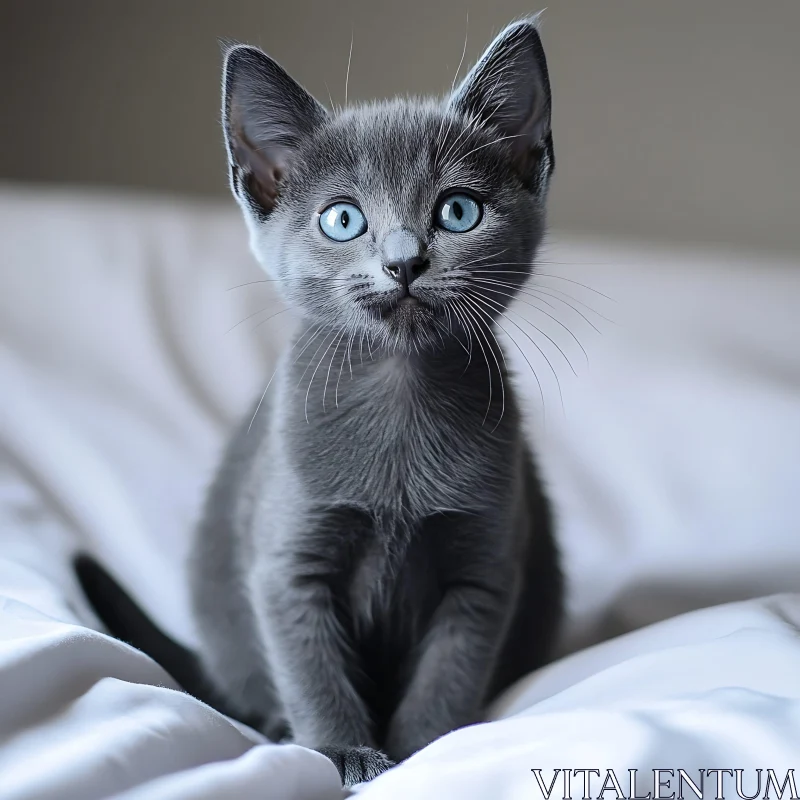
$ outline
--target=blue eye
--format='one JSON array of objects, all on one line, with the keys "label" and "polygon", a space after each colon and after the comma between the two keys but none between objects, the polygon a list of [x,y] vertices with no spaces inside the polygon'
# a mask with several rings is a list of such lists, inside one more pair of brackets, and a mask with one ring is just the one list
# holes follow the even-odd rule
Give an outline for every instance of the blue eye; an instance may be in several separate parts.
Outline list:
[{"label": "blue eye", "polygon": [[332,204],[322,211],[319,218],[319,226],[323,233],[332,240],[340,242],[349,241],[361,236],[367,229],[367,223],[363,213],[356,205],[348,202],[341,201]]},{"label": "blue eye", "polygon": [[459,193],[455,193],[448,196],[440,203],[436,212],[436,223],[441,227],[449,231],[461,233],[471,230],[480,222],[482,214],[482,207],[477,201],[468,195]]}]

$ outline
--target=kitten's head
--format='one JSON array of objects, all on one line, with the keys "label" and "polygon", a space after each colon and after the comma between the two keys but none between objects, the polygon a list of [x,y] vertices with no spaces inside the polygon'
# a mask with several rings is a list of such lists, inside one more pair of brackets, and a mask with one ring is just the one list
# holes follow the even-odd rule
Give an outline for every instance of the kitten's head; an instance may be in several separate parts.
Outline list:
[{"label": "kitten's head", "polygon": [[446,333],[474,333],[496,318],[528,276],[543,230],[545,197],[554,162],[550,125],[551,107],[547,67],[535,21],[521,21],[500,34],[457,89],[444,102],[399,100],[329,113],[276,63],[255,47],[234,46],[225,59],[223,113],[232,189],[244,212],[256,257],[271,277],[277,279],[285,299],[312,321],[338,328],[355,338],[366,336],[375,344],[408,351],[440,345]]}]

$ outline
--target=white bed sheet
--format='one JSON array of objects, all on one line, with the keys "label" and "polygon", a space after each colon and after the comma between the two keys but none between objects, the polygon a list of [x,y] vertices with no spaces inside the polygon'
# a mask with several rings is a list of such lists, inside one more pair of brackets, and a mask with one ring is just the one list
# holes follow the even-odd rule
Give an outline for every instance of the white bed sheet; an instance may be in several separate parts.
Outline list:
[{"label": "white bed sheet", "polygon": [[[798,362],[800,277],[797,260],[561,238],[548,245],[541,294],[516,308],[566,351],[577,377],[543,334],[535,336],[559,376],[561,393],[545,359],[512,323],[506,324],[540,377],[545,403],[518,349],[508,348],[530,415],[530,426],[557,508],[568,580],[570,619],[561,648],[566,653],[709,604],[752,599],[670,620],[571,656],[531,679],[506,711],[521,716],[452,734],[364,789],[366,797],[535,797],[530,768],[653,768],[760,764],[778,769],[800,753],[798,595],[759,599],[777,592],[800,593],[797,498],[800,490],[800,366]],[[100,798],[129,790],[125,798],[234,797],[339,798],[333,765],[308,750],[255,745],[260,738],[171,689],[169,677],[142,655],[97,633],[69,572],[69,554],[77,547],[89,549],[109,566],[165,628],[189,644],[194,638],[182,578],[182,561],[199,501],[227,429],[262,385],[290,327],[266,283],[230,288],[261,277],[246,251],[244,229],[233,208],[112,195],[5,187],[0,193],[0,677],[0,798]],[[547,313],[572,329],[588,353],[588,368],[578,344]],[[570,302],[601,330],[599,335],[563,301]],[[572,282],[588,283],[612,301]]]}]

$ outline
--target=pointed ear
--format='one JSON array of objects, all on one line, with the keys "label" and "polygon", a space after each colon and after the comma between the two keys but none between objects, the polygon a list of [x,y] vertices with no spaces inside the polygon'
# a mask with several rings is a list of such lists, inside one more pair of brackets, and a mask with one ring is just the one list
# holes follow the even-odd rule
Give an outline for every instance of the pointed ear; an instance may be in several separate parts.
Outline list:
[{"label": "pointed ear", "polygon": [[554,165],[554,158],[551,129],[551,95],[546,60],[538,29],[538,17],[511,24],[493,41],[450,99],[450,108],[473,120],[474,125],[493,128],[508,139],[521,174],[538,189],[545,189]]},{"label": "pointed ear", "polygon": [[223,77],[223,124],[229,159],[231,187],[235,195],[250,206],[259,217],[264,218],[272,211],[280,193],[281,181],[289,169],[294,152],[303,138],[326,119],[326,110],[274,61],[256,47],[237,45],[226,50]]}]

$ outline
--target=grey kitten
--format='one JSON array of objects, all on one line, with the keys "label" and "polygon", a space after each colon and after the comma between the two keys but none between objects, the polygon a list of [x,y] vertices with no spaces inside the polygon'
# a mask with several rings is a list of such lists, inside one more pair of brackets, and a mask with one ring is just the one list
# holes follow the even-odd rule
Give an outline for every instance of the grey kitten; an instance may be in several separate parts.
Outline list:
[{"label": "grey kitten", "polygon": [[[348,786],[369,779],[455,728],[478,721],[487,702],[510,683],[545,662],[561,616],[562,584],[548,505],[522,434],[519,410],[495,333],[496,318],[528,278],[544,226],[546,192],[554,164],[548,73],[536,23],[515,23],[498,36],[458,89],[444,103],[400,100],[329,113],[260,49],[235,45],[225,58],[223,113],[232,189],[248,224],[252,251],[306,324],[279,364],[273,379],[231,442],[208,497],[191,560],[191,595],[202,641],[200,664],[214,697],[233,715],[253,720],[273,739],[286,735],[331,757]],[[79,568],[87,591],[112,629],[167,662],[177,654],[141,632],[84,561]],[[182,685],[210,694],[188,673]]]}]

